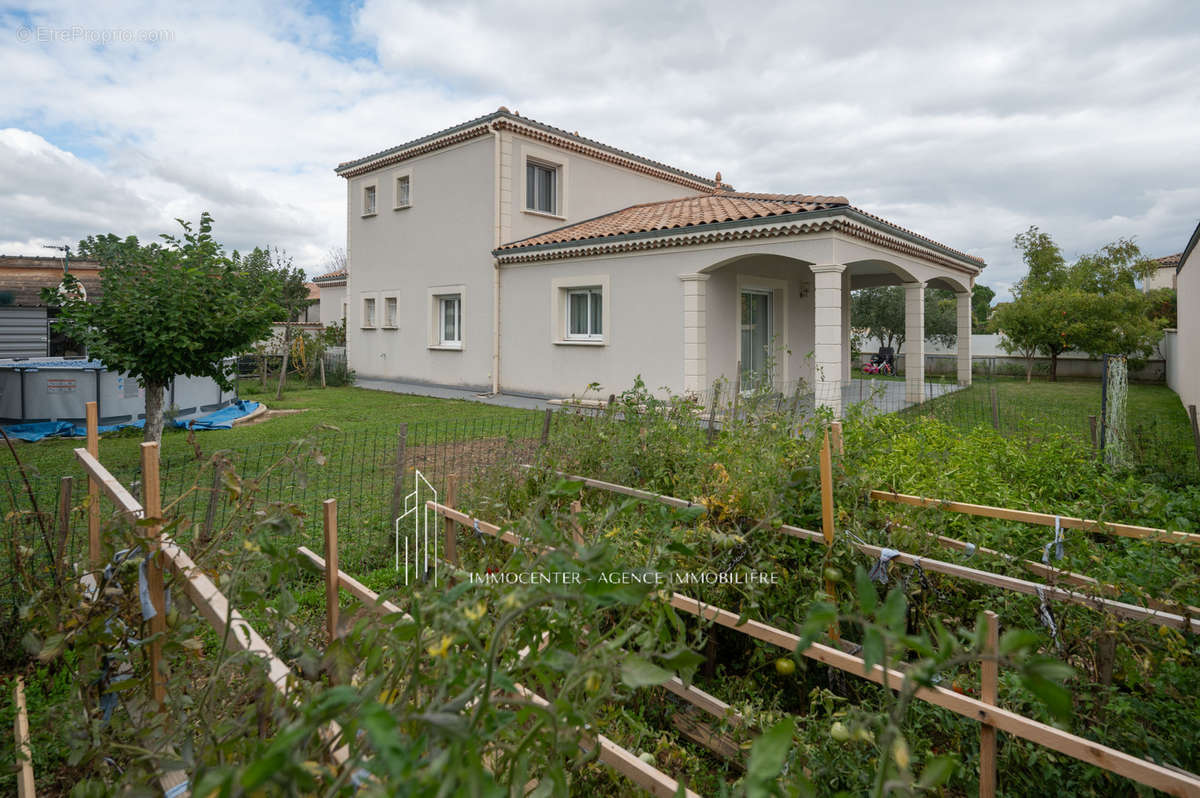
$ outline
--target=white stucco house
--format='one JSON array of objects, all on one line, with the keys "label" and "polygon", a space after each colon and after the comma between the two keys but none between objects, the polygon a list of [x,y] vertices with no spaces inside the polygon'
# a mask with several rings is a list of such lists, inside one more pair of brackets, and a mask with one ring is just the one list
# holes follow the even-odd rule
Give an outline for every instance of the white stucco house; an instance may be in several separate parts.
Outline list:
[{"label": "white stucco house", "polygon": [[348,315],[348,305],[346,293],[347,283],[347,269],[341,269],[312,277],[312,282],[319,290],[317,310],[317,320],[324,326],[341,323]]},{"label": "white stucco house", "polygon": [[[350,366],[362,377],[467,387],[479,390],[555,397],[581,393],[593,382],[607,392],[624,390],[640,374],[649,387],[699,393],[721,377],[733,384],[767,380],[784,389],[803,379],[822,403],[838,408],[850,375],[849,292],[854,288],[900,283],[907,288],[909,341],[923,342],[923,287],[930,283],[958,292],[958,380],[970,383],[970,292],[984,262],[852,206],[844,197],[747,193],[706,178],[528,119],[502,107],[493,113],[337,167],[347,186],[347,319]],[[907,395],[915,402],[924,396],[923,373],[908,375]]]}]

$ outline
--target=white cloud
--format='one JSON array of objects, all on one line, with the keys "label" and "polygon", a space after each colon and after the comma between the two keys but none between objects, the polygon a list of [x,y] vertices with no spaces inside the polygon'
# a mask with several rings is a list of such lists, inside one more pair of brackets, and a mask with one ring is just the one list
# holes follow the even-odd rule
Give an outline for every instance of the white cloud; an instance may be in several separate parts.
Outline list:
[{"label": "white cloud", "polygon": [[344,239],[345,191],[332,166],[506,105],[529,116],[704,175],[718,171],[740,189],[846,194],[855,204],[990,261],[983,281],[1003,287],[1022,273],[1011,236],[1034,223],[1053,234],[1070,254],[1088,251],[1118,236],[1135,236],[1149,254],[1180,251],[1199,214],[1194,175],[1200,173],[1200,61],[1200,6],[1186,1],[978,4],[939,2],[758,3],[749,8],[725,3],[658,2],[564,3],[487,0],[471,3],[365,0],[345,27],[309,8],[250,1],[194,7],[134,2],[43,6],[1,16],[5,25],[170,31],[171,38],[158,44],[23,43],[0,35],[0,53],[8,78],[0,86],[3,155],[22,164],[0,163],[0,246],[109,231],[150,235],[170,229],[172,218],[212,210],[219,234],[232,248],[277,243],[310,268]]}]

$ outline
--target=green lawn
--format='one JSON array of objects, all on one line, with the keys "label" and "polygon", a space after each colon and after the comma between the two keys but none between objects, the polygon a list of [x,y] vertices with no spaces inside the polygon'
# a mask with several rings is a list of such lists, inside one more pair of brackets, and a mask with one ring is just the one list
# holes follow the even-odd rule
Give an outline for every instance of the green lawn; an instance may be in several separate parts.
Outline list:
[{"label": "green lawn", "polygon": [[[466,400],[450,400],[347,387],[319,389],[292,387],[279,402],[275,400],[273,387],[265,393],[258,391],[258,381],[242,381],[240,388],[240,398],[264,402],[271,409],[298,409],[302,412],[228,430],[201,431],[196,433],[197,441],[204,451],[252,448],[260,445],[285,443],[305,437],[321,427],[332,427],[346,433],[383,432],[396,429],[400,423],[496,421],[531,419],[538,415],[532,411],[493,406]],[[83,445],[81,439],[48,439],[34,444],[15,443],[16,449],[23,462],[38,476],[52,478],[67,474],[80,475],[72,450]],[[138,467],[142,431],[133,429],[102,435],[101,460],[114,472]],[[161,456],[164,461],[194,456],[186,431],[172,428],[164,431]]]}]

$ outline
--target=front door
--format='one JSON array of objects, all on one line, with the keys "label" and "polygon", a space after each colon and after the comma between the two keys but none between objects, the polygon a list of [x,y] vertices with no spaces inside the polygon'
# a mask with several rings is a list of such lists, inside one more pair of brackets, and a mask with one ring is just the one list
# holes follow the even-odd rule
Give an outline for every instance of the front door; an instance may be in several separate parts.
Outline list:
[{"label": "front door", "polygon": [[769,291],[745,290],[741,295],[741,384],[743,389],[754,389],[770,383],[770,350],[772,323],[772,297]]}]

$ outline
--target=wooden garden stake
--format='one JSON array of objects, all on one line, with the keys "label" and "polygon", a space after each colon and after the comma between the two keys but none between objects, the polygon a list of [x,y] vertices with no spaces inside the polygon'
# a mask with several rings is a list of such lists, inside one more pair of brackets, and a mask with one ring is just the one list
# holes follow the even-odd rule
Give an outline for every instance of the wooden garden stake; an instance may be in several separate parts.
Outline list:
[{"label": "wooden garden stake", "polygon": [[327,387],[326,383],[325,360],[324,352],[321,352],[319,358],[319,366],[320,384],[323,389]]},{"label": "wooden garden stake", "polygon": [[397,450],[394,468],[393,492],[391,510],[391,520],[394,521],[401,513],[403,506],[407,435],[407,423],[402,423],[399,428],[397,444]]},{"label": "wooden garden stake", "polygon": [[1098,448],[1098,442],[1097,419],[1096,415],[1088,415],[1089,422],[1091,441],[1094,453]]},{"label": "wooden garden stake", "polygon": [[[820,465],[823,533],[827,549],[827,560],[831,556],[834,543],[834,513],[832,475],[832,459],[829,433],[827,429],[824,436],[820,459]],[[825,591],[836,604],[835,584],[826,577],[825,582]],[[830,627],[831,639],[838,640],[840,636],[836,625]]]},{"label": "wooden garden stake", "polygon": [[708,419],[707,436],[707,444],[711,446],[715,436],[715,417],[717,412],[720,393],[720,387],[719,383],[714,383],[712,401]]},{"label": "wooden garden stake", "polygon": [[[446,560],[458,566],[459,562],[457,551],[457,523],[446,517],[444,521],[445,551]],[[447,476],[446,501],[447,506],[454,507],[456,502],[457,484],[458,479],[457,474],[452,473]]]},{"label": "wooden garden stake", "polygon": [[578,500],[571,502],[571,522],[573,533],[573,538],[575,543],[581,546],[585,545],[585,541],[582,533],[582,529],[578,520],[578,517],[582,510],[582,503]]},{"label": "wooden garden stake", "polygon": [[[985,611],[986,639],[984,650],[985,659],[981,661],[981,701],[987,704],[996,705],[998,697],[998,663],[996,659],[998,648],[998,616],[992,611]],[[995,798],[997,785],[997,731],[995,727],[984,723],[980,729],[980,761],[979,794],[980,798]]]},{"label": "wooden garden stake", "polygon": [[141,443],[141,454],[143,506],[143,518],[155,522],[146,528],[147,548],[146,572],[147,576],[147,587],[154,614],[150,621],[150,634],[155,637],[150,643],[150,658],[152,697],[161,710],[165,702],[165,675],[162,671],[162,636],[166,631],[166,615],[163,576],[163,560],[160,542],[162,516],[159,467],[159,444],[155,442]]},{"label": "wooden garden stake", "polygon": [[211,489],[206,509],[205,520],[198,536],[197,544],[203,547],[208,544],[215,521],[216,510],[219,499],[223,468],[220,462],[214,463]]},{"label": "wooden garden stake", "polygon": [[1194,445],[1198,465],[1200,465],[1200,421],[1198,421],[1197,410],[1196,405],[1188,405],[1188,410],[1192,428]]},{"label": "wooden garden stake", "polygon": [[844,455],[843,430],[841,421],[834,421],[831,423],[832,437],[832,446],[835,453],[840,456]]},{"label": "wooden garden stake", "polygon": [[[100,491],[99,486],[94,477],[89,476],[88,483],[88,490],[89,502],[88,509],[89,563],[94,568],[98,568],[101,564],[100,529]],[[88,452],[94,458],[99,459],[98,438],[98,407],[95,401],[86,403],[86,427],[87,431],[86,446]]]},{"label": "wooden garden stake", "polygon": [[993,386],[990,391],[993,428],[998,431],[1000,427],[997,389]]},{"label": "wooden garden stake", "polygon": [[540,446],[544,448],[548,444],[552,420],[553,411],[551,408],[547,408],[545,412],[543,426],[541,436]]},{"label": "wooden garden stake", "polygon": [[59,537],[55,558],[54,567],[60,581],[65,563],[66,546],[69,535],[73,482],[73,477],[65,476],[60,479],[60,488],[58,520],[58,533]]},{"label": "wooden garden stake", "polygon": [[327,639],[330,643],[336,638],[339,612],[339,575],[337,529],[337,500],[331,498],[323,502],[324,537],[325,547],[325,559],[327,566],[325,570],[326,592]]},{"label": "wooden garden stake", "polygon": [[19,798],[35,798],[35,783],[32,765],[32,756],[25,695],[23,677],[18,676],[15,681],[14,702],[15,708],[14,731],[19,769],[17,780],[18,794]]}]

